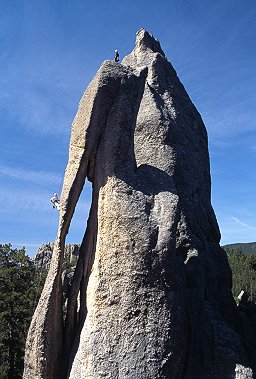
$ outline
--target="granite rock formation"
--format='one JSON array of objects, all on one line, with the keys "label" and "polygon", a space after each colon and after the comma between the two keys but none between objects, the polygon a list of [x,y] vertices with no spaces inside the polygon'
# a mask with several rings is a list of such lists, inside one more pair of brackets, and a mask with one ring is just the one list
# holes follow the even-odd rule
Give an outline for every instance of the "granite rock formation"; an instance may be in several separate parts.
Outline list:
[{"label": "granite rock formation", "polygon": [[[103,63],[81,99],[72,127],[68,162],[62,191],[59,227],[50,268],[43,292],[33,318],[27,338],[24,379],[91,378],[131,379],[184,378],[252,378],[253,359],[246,341],[241,318],[231,293],[231,275],[225,252],[219,247],[220,233],[210,200],[211,190],[207,135],[203,122],[157,40],[142,28],[137,34],[135,49],[119,64],[108,60]],[[86,178],[93,183],[92,205],[69,296],[65,318],[62,309],[62,286],[61,277],[65,240],[75,208]]]},{"label": "granite rock formation", "polygon": [[[40,269],[49,269],[52,256],[54,248],[54,243],[49,242],[41,245],[35,255],[32,261],[35,266]],[[77,260],[78,259],[79,251],[79,245],[75,244],[69,244],[65,245],[64,253],[64,257],[68,262],[72,263],[72,262]]]}]

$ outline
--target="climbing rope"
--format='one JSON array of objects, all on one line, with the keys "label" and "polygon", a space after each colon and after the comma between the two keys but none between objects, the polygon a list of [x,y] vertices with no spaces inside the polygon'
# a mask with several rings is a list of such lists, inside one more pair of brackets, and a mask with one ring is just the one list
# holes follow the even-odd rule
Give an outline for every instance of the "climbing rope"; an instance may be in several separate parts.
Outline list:
[{"label": "climbing rope", "polygon": [[[36,291],[34,302],[33,311],[33,315],[34,313],[39,299],[40,293],[40,289],[42,281],[42,275],[44,270],[43,269],[43,259],[40,263],[39,270],[39,276]],[[51,209],[50,216],[50,218],[48,226],[47,237],[46,244],[48,244],[50,235],[51,225],[52,227],[53,213],[54,209]]]},{"label": "climbing rope", "polygon": [[[33,314],[34,314],[39,298],[40,293],[39,295],[42,280],[43,268],[43,263],[42,261],[39,270],[39,278],[36,290],[36,292],[33,309]],[[52,226],[53,219],[53,215],[54,209],[52,208],[50,213],[50,217],[48,226],[46,243],[50,242],[49,241],[50,233]],[[59,189],[58,193],[61,194],[61,192],[63,184],[65,174],[65,170],[64,170],[59,187]]]},{"label": "climbing rope", "polygon": [[64,180],[65,173],[65,169],[63,172],[63,173],[59,188],[59,191],[58,192],[60,196],[58,197],[61,197],[62,188]]}]

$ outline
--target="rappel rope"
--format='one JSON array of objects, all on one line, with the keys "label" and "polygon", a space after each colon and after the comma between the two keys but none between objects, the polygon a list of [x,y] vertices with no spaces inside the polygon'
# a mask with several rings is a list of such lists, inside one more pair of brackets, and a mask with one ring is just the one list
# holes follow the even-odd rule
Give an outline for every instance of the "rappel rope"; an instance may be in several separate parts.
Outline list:
[{"label": "rappel rope", "polygon": [[58,194],[59,192],[60,198],[61,196],[62,188],[64,180],[65,172],[65,170],[64,170],[60,184]]},{"label": "rappel rope", "polygon": [[[39,300],[39,294],[41,285],[43,269],[43,262],[41,262],[39,270],[39,276],[38,283],[36,291],[35,300],[34,302],[33,313],[34,314],[37,304]],[[53,217],[53,213],[54,209],[51,209],[50,216],[50,217],[47,234],[47,238],[46,243],[48,243],[49,239],[52,222]]]},{"label": "rappel rope", "polygon": [[[39,293],[41,284],[43,269],[43,261],[39,269],[39,278],[36,292],[34,304],[33,310],[33,314],[34,314],[37,304],[39,300]],[[50,242],[49,241],[50,233],[52,225],[54,209],[51,209],[49,222],[47,234],[47,238],[46,243]],[[64,172],[59,186],[59,190],[58,193],[61,194],[65,173],[65,171]]]}]

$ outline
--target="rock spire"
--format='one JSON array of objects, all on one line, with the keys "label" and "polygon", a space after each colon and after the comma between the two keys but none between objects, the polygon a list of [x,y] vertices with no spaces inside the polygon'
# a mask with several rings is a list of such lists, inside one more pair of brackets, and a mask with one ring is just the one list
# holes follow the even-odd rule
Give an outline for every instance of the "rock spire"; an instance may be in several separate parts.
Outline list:
[{"label": "rock spire", "polygon": [[[143,28],[137,34],[135,49],[119,63],[104,61],[82,97],[72,128],[68,160],[62,192],[59,227],[48,277],[28,333],[25,362],[24,379],[52,379],[117,378],[121,379],[192,378],[252,378],[253,351],[245,339],[245,328],[231,293],[231,274],[226,255],[219,245],[220,233],[210,200],[211,190],[207,133],[200,115],[191,101],[171,64],[167,61],[159,42]],[[86,178],[92,182],[93,189],[91,210],[82,243],[64,318],[63,313],[61,277],[65,240],[75,208]]]}]

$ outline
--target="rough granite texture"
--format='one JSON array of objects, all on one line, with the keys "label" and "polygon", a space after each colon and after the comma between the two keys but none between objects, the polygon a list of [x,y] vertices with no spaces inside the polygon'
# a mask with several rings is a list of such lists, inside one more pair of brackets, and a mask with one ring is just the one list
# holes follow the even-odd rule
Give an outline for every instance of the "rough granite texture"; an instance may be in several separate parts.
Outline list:
[{"label": "rough granite texture", "polygon": [[[72,128],[68,162],[62,191],[59,227],[48,277],[29,330],[26,348],[24,379],[99,379],[103,378],[152,379],[194,378],[198,379],[253,378],[254,353],[246,338],[246,328],[231,293],[231,274],[225,252],[219,247],[220,233],[210,199],[211,189],[207,134],[202,119],[190,99],[171,64],[167,61],[158,41],[142,28],[137,34],[135,49],[119,64],[111,61],[104,61],[82,98]],[[93,190],[91,209],[69,296],[65,318],[62,309],[62,288],[61,277],[65,240],[74,211],[86,178],[92,182]]]},{"label": "rough granite texture", "polygon": [[[54,249],[54,243],[47,242],[49,243],[42,244],[39,248],[32,261],[35,266],[40,269],[42,268],[45,269],[49,269],[53,251]],[[78,259],[79,249],[79,245],[75,244],[69,244],[65,245],[64,253],[65,259],[71,263],[77,259]]]}]

